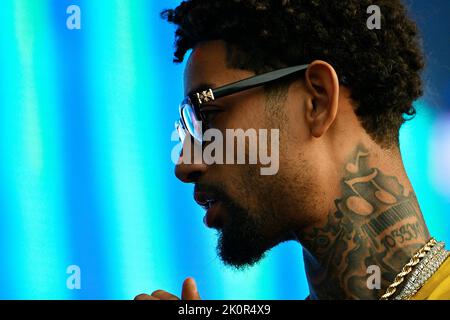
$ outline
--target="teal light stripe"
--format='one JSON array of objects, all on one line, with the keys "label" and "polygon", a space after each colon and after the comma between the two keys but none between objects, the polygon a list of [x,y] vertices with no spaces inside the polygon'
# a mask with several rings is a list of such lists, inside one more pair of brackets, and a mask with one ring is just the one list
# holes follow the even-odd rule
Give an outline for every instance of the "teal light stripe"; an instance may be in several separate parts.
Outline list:
[{"label": "teal light stripe", "polygon": [[269,253],[266,258],[250,269],[243,271],[235,271],[232,269],[224,267],[220,271],[220,285],[223,285],[223,299],[276,299],[276,293],[273,289],[275,285],[276,277],[274,273],[278,270],[275,267],[276,263],[274,260],[275,257]]},{"label": "teal light stripe", "polygon": [[432,235],[438,238],[442,238],[448,232],[441,228],[447,219],[444,215],[444,208],[442,208],[442,199],[436,191],[431,180],[431,158],[435,156],[431,147],[432,129],[436,120],[435,110],[422,100],[415,104],[418,113],[415,119],[405,124],[401,129],[400,144],[406,170],[413,186],[429,229]]},{"label": "teal light stripe", "polygon": [[11,194],[10,205],[14,210],[8,218],[12,221],[11,244],[14,253],[10,258],[15,267],[14,274],[9,275],[21,280],[16,282],[11,298],[37,299],[42,297],[51,298],[64,298],[67,292],[64,259],[66,254],[65,233],[65,224],[61,200],[61,147],[58,133],[61,129],[59,125],[59,108],[52,55],[55,49],[48,23],[47,1],[34,2],[28,1],[11,1],[10,5],[2,3],[2,7],[10,7],[9,18],[2,24],[10,24],[14,26],[15,41],[8,42],[7,55],[8,67],[4,76],[8,80],[4,84],[6,106],[1,107],[6,109],[7,118],[3,120],[7,127],[8,139],[2,142],[7,153],[3,159],[8,170]]},{"label": "teal light stripe", "polygon": [[12,141],[12,136],[11,128],[14,128],[16,123],[13,118],[9,107],[13,91],[16,85],[10,77],[17,71],[12,63],[17,55],[16,47],[10,44],[15,42],[14,32],[13,17],[8,13],[12,11],[12,0],[3,2],[0,12],[0,29],[3,33],[0,37],[0,64],[2,67],[0,74],[0,208],[1,212],[0,219],[0,253],[1,269],[0,284],[2,288],[0,292],[0,298],[5,299],[10,299],[16,295],[16,290],[17,284],[15,280],[16,272],[16,254],[14,249],[11,244],[12,235],[14,234],[15,223],[17,220],[15,212],[15,193],[11,191],[11,186],[14,181],[10,173],[9,163],[11,163],[11,152],[15,151],[10,149],[10,141]]},{"label": "teal light stripe", "polygon": [[157,79],[151,77],[150,71],[148,43],[153,40],[148,38],[148,30],[151,26],[146,19],[147,1],[139,1],[127,2],[117,0],[109,1],[107,6],[98,1],[86,3],[84,7],[85,26],[89,29],[89,46],[96,49],[90,57],[89,66],[90,73],[94,75],[91,80],[93,108],[92,115],[95,139],[94,143],[96,170],[99,175],[101,199],[105,224],[105,232],[111,248],[108,254],[109,274],[111,278],[110,298],[132,298],[135,294],[147,291],[159,280],[170,277],[169,270],[165,264],[171,260],[167,234],[166,221],[161,213],[166,211],[161,190],[162,177],[159,171],[162,156],[158,148],[167,141],[157,140],[152,134],[158,130],[152,118],[152,113],[157,106],[151,103],[152,99],[150,89],[157,90]]},{"label": "teal light stripe", "polygon": [[430,175],[433,181],[433,184],[437,191],[439,193],[444,197],[450,197],[450,168],[448,168],[450,161],[450,113],[440,115],[432,129],[432,133],[430,157]]},{"label": "teal light stripe", "polygon": [[430,177],[430,189],[433,193],[428,195],[433,197],[430,200],[433,206],[433,212],[429,212],[431,218],[427,220],[435,233],[433,235],[441,240],[446,241],[447,245],[450,241],[450,220],[448,220],[450,199],[450,125],[450,114],[439,114],[431,129],[429,153],[429,162],[427,175]]}]

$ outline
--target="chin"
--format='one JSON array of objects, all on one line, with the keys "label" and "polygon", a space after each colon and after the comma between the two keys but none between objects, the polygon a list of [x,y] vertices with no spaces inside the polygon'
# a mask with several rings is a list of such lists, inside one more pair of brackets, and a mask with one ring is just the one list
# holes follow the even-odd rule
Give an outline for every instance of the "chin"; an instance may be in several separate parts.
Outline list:
[{"label": "chin", "polygon": [[282,241],[273,242],[271,243],[267,242],[267,238],[259,238],[257,242],[257,237],[248,237],[248,239],[239,239],[233,236],[233,237],[228,238],[226,233],[220,232],[217,248],[217,254],[225,265],[232,267],[238,270],[242,270],[253,266],[265,258],[267,252],[280,243]]}]

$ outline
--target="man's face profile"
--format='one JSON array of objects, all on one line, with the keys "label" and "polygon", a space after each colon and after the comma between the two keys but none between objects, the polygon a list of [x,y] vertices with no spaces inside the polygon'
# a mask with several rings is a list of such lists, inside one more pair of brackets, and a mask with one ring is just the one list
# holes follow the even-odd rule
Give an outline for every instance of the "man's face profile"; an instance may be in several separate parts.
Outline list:
[{"label": "man's face profile", "polygon": [[[289,201],[288,193],[289,181],[284,178],[285,172],[289,170],[287,152],[288,148],[286,130],[280,130],[280,145],[286,144],[280,149],[280,164],[285,167],[275,175],[265,176],[261,175],[259,170],[260,164],[214,164],[210,165],[200,164],[179,164],[176,169],[177,177],[183,181],[195,183],[195,200],[208,210],[205,219],[206,224],[218,230],[219,237],[217,250],[224,263],[240,268],[260,261],[266,251],[281,242],[292,238],[289,220]],[[218,99],[204,108],[212,111],[205,111],[209,126],[224,132],[229,128],[246,130],[250,128],[263,129],[281,128],[280,121],[286,121],[288,111],[284,109],[287,102],[285,94],[280,93],[278,97],[269,97],[264,88],[256,88]],[[207,85],[213,88],[222,86],[255,75],[251,72],[229,67],[227,63],[227,48],[223,41],[212,41],[203,43],[195,48],[189,58],[185,72],[185,95]]]}]

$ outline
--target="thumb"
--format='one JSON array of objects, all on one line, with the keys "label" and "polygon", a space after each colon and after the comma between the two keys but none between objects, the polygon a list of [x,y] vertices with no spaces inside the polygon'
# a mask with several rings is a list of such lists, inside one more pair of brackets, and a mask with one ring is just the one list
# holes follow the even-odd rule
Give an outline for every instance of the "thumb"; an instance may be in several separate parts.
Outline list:
[{"label": "thumb", "polygon": [[196,283],[194,279],[190,277],[183,282],[182,291],[182,300],[199,300],[201,299],[199,295]]}]

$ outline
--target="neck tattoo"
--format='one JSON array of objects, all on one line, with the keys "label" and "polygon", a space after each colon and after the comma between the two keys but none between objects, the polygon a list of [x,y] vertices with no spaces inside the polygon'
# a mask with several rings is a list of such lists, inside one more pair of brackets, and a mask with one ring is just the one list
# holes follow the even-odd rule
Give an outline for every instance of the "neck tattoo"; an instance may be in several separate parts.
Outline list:
[{"label": "neck tattoo", "polygon": [[[302,234],[300,240],[304,248],[305,267],[312,299],[375,299],[379,298],[411,256],[428,241],[430,237],[419,208],[417,200],[413,192],[407,194],[397,178],[385,175],[377,168],[368,166],[369,153],[363,146],[359,146],[352,158],[345,166],[345,174],[341,181],[342,197],[335,200],[336,211],[329,214],[324,224],[309,229]],[[371,275],[367,270],[380,270],[379,286],[369,286],[368,279]]]}]

